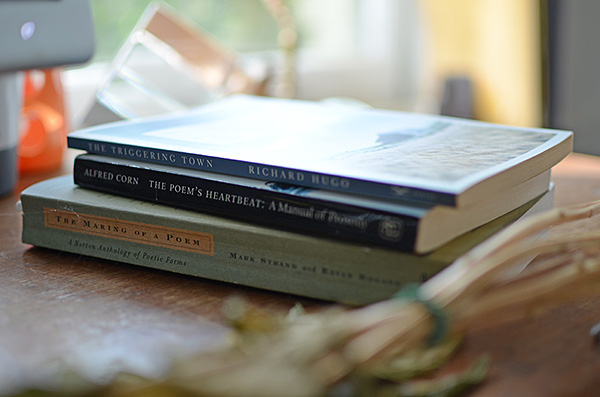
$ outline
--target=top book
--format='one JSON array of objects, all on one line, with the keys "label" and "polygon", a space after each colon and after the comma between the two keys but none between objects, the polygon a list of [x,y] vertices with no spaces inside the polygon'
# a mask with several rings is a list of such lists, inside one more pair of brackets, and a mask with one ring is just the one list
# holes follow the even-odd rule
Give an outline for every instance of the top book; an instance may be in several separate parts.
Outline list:
[{"label": "top book", "polygon": [[304,186],[395,200],[462,207],[490,199],[506,188],[527,180],[551,168],[572,151],[572,133],[567,131],[514,127],[441,116],[410,113],[320,102],[239,95],[226,98],[185,112],[100,125],[70,133],[67,146],[94,153]]}]

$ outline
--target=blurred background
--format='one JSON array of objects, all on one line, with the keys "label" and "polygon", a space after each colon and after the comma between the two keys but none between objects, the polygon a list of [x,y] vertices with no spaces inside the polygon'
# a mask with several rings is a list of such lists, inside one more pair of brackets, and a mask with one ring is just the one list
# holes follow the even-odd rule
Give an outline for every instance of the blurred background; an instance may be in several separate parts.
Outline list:
[{"label": "blurred background", "polygon": [[[269,0],[165,0],[166,4],[237,55],[239,59],[269,59],[267,66],[275,74],[286,68],[278,57],[285,51],[284,28],[293,27],[297,36],[294,46],[292,79],[295,88],[286,95],[304,99],[346,98],[382,108],[454,115],[512,125],[571,129],[575,131],[575,151],[600,155],[600,138],[594,128],[600,102],[600,79],[595,75],[600,66],[595,21],[600,11],[600,3],[594,0],[374,0],[290,0],[281,3],[294,19],[290,22],[269,11]],[[62,76],[72,127],[78,129],[89,110],[88,104],[127,39],[150,3],[150,0],[92,0],[98,46],[92,63],[64,70]],[[266,87],[266,95],[279,95],[274,87]]]}]

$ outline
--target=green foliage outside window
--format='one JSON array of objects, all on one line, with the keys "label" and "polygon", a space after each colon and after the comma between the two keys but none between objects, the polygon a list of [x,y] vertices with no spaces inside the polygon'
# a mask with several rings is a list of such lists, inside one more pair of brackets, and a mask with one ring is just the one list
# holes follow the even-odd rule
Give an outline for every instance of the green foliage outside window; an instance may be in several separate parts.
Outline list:
[{"label": "green foliage outside window", "polygon": [[[238,51],[256,51],[269,50],[277,48],[277,27],[274,20],[260,0],[163,0],[168,4],[206,31],[230,47]],[[96,61],[105,61],[111,59],[132,30],[148,5],[152,3],[152,0],[91,0],[97,35]]]}]

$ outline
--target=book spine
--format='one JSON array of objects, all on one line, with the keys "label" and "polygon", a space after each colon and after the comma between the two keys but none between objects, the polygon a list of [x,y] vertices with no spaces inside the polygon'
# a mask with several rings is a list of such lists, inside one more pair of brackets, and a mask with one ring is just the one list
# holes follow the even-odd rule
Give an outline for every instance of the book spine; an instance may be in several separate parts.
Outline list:
[{"label": "book spine", "polygon": [[415,202],[425,204],[438,204],[456,207],[457,197],[453,194],[412,187],[392,185],[379,182],[339,176],[288,168],[194,154],[179,151],[91,140],[78,137],[67,136],[67,141],[70,148],[83,150],[89,153],[154,163],[257,179],[297,185],[307,187],[395,200],[404,203]]},{"label": "book spine", "polygon": [[76,158],[74,168],[74,180],[76,184],[91,189],[181,208],[228,217],[287,230],[369,244],[407,251],[412,251],[415,246],[418,230],[418,219],[412,216],[395,214],[307,197],[203,178],[163,168],[157,169],[107,161],[97,161],[84,156]]},{"label": "book spine", "polygon": [[[339,242],[330,242],[292,233],[274,233],[270,230],[176,209],[161,209],[162,206],[131,200],[130,205],[134,210],[126,209],[125,199],[114,199],[105,194],[94,197],[98,204],[93,204],[24,193],[21,198],[23,207],[23,242],[37,246],[210,279],[309,297],[353,304],[366,304],[391,297],[406,282],[420,282],[441,270],[448,262],[387,250],[372,249]],[[102,205],[113,200],[117,205]]]}]

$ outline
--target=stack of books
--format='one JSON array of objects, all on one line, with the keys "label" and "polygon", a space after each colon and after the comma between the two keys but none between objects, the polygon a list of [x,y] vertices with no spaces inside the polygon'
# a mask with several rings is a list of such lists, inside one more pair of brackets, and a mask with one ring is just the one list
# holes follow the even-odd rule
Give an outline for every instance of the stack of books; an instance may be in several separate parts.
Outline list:
[{"label": "stack of books", "polygon": [[406,283],[420,282],[436,274],[463,253],[501,229],[531,213],[552,208],[551,168],[572,151],[572,132],[512,127],[439,116],[407,113],[336,104],[240,95],[230,97],[183,113],[106,124],[70,133],[68,147],[86,151],[75,159],[74,175],[44,181],[25,190],[21,197],[24,217],[23,241],[30,244],[243,285],[345,303],[364,304],[390,297]]}]

